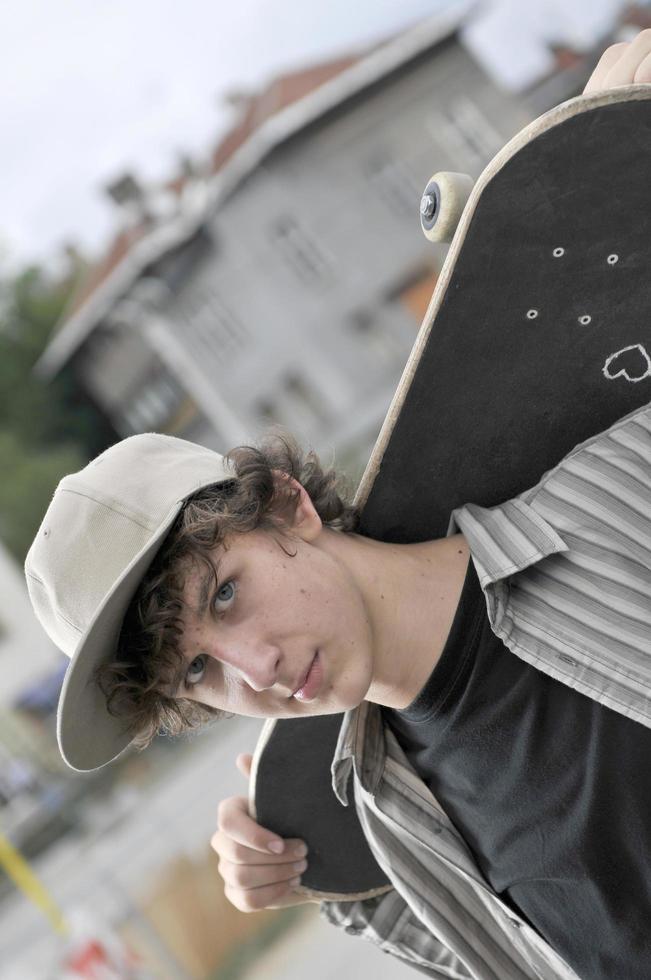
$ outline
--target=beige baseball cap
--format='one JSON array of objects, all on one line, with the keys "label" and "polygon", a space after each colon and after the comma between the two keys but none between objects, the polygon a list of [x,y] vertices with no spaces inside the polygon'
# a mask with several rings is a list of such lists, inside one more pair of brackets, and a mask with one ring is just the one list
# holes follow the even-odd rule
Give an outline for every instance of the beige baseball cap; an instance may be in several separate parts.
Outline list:
[{"label": "beige baseball cap", "polygon": [[124,752],[132,740],[121,720],[109,714],[103,694],[94,679],[95,667],[114,656],[123,619],[133,595],[187,498],[202,487],[234,478],[235,473],[220,454],[191,442],[151,432],[130,437],[109,448],[80,471],[62,478],[27,556],[25,570],[30,598],[36,615],[53,642],[71,659],[63,684],[58,707],[57,734],[60,750],[67,765],[80,772],[101,768]]}]

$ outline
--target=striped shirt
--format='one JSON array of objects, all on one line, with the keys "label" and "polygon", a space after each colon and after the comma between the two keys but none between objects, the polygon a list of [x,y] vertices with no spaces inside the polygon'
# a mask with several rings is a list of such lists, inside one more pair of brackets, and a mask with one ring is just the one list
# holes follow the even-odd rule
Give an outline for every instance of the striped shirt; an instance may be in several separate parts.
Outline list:
[{"label": "striped shirt", "polygon": [[[616,711],[651,728],[651,409],[648,405],[578,446],[531,489],[502,505],[489,509],[469,504],[452,512],[448,532],[465,534],[486,601],[491,628],[512,652],[538,669]],[[375,898],[353,902],[322,902],[321,913],[329,921],[376,944],[429,976],[480,980],[576,980],[576,974],[534,930],[499,898],[482,876],[466,844],[432,793],[412,768],[376,704],[365,702],[345,715],[332,764],[333,788],[342,803],[347,803],[347,784],[352,770],[358,816],[375,857],[394,887]]]}]

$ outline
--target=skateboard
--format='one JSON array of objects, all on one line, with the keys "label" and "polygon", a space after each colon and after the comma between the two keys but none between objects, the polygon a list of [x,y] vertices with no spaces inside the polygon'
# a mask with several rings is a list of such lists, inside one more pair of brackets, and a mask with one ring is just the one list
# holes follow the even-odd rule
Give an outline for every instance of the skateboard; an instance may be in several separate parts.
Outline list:
[{"label": "skateboard", "polygon": [[[651,85],[635,85],[571,99],[539,117],[507,143],[473,184],[465,175],[438,173],[426,186],[419,210],[424,233],[433,241],[451,240],[450,247],[423,323],[356,494],[361,513],[360,533],[388,542],[411,543],[445,536],[453,508],[472,502],[490,508],[533,486],[577,444],[651,400]],[[350,900],[377,895],[391,886],[369,850],[353,804],[343,808],[332,791],[330,768],[343,715],[267,721],[255,751],[250,784],[250,811],[260,824],[285,836],[303,837],[309,845],[309,864],[298,890],[311,897]]]}]

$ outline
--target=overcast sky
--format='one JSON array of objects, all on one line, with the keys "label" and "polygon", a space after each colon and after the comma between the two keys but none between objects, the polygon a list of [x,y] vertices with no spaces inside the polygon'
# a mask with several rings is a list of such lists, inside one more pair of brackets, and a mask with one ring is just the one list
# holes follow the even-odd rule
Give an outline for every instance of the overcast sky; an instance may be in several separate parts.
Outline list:
[{"label": "overcast sky", "polygon": [[[148,0],[4,0],[0,6],[0,118],[2,126],[2,179],[0,183],[0,252],[18,262],[51,258],[65,241],[75,241],[95,255],[117,222],[114,208],[105,198],[102,186],[128,168],[147,181],[173,175],[179,154],[205,155],[230,118],[220,99],[226,90],[260,86],[275,73],[354,50],[455,4],[456,0]],[[612,0],[499,0],[494,15],[485,19],[480,35],[501,50],[492,56],[492,69],[503,73],[504,84],[514,84],[530,70],[544,68],[547,57],[542,40],[552,20],[578,41],[621,2]]]}]

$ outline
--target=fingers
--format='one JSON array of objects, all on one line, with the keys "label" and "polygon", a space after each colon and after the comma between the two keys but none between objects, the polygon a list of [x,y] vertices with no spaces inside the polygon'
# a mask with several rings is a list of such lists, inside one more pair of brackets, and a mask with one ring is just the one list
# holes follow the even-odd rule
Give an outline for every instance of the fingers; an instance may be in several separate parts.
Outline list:
[{"label": "fingers", "polygon": [[236,764],[241,773],[248,779],[250,775],[253,755],[242,753],[236,757]]},{"label": "fingers", "polygon": [[608,71],[605,79],[607,87],[611,87],[636,83],[641,80],[638,74],[643,74],[642,66],[651,52],[651,30],[646,30],[639,33],[633,41],[628,44],[612,67]]},{"label": "fingers", "polygon": [[261,853],[235,841],[218,830],[211,842],[220,857],[218,868],[225,885],[224,891],[228,900],[241,911],[250,912],[267,908],[280,908],[306,901],[304,897],[295,895],[294,889],[300,884],[302,874],[307,868],[306,847],[303,841],[295,839],[285,839],[285,854],[281,856]]},{"label": "fingers", "polygon": [[258,896],[271,886],[298,884],[301,874],[308,868],[306,859],[281,864],[269,865],[256,865],[238,864],[221,859],[219,863],[219,872],[228,887],[235,891],[258,891]]},{"label": "fingers", "polygon": [[651,30],[642,30],[630,43],[623,42],[613,45],[606,49],[586,86],[584,94],[625,85],[651,82]]},{"label": "fingers", "polygon": [[241,911],[247,913],[272,908],[281,908],[299,904],[306,901],[305,897],[298,896],[291,889],[297,885],[291,883],[284,882],[275,885],[244,891],[225,885],[224,894],[231,904]]},{"label": "fingers", "polygon": [[[218,808],[218,828],[211,840],[211,845],[219,857],[218,870],[225,883],[224,891],[228,900],[241,911],[250,912],[266,908],[281,908],[311,900],[303,894],[298,894],[293,890],[300,884],[301,876],[307,867],[307,847],[303,841],[293,838],[284,839],[258,824],[249,814],[247,797],[237,796],[222,801]],[[241,753],[235,762],[244,776],[250,778],[252,755]]]},{"label": "fingers", "polygon": [[274,854],[248,847],[247,845],[237,841],[222,831],[218,830],[211,839],[211,846],[223,860],[238,864],[248,864],[277,866],[304,858],[307,853],[307,848],[304,842],[299,839],[290,838],[283,840],[284,849],[282,854]]},{"label": "fingers", "polygon": [[651,51],[638,66],[635,72],[634,81],[637,84],[647,84],[651,83]]},{"label": "fingers", "polygon": [[624,50],[628,49],[629,44],[625,42],[612,45],[604,51],[584,90],[584,94],[595,91],[599,91],[606,87],[605,82],[605,78],[616,63],[621,57]]},{"label": "fingers", "polygon": [[238,843],[244,845],[248,848],[266,855],[283,853],[285,846],[282,838],[259,825],[248,813],[248,800],[244,797],[232,797],[220,802],[218,809],[218,832]]}]

